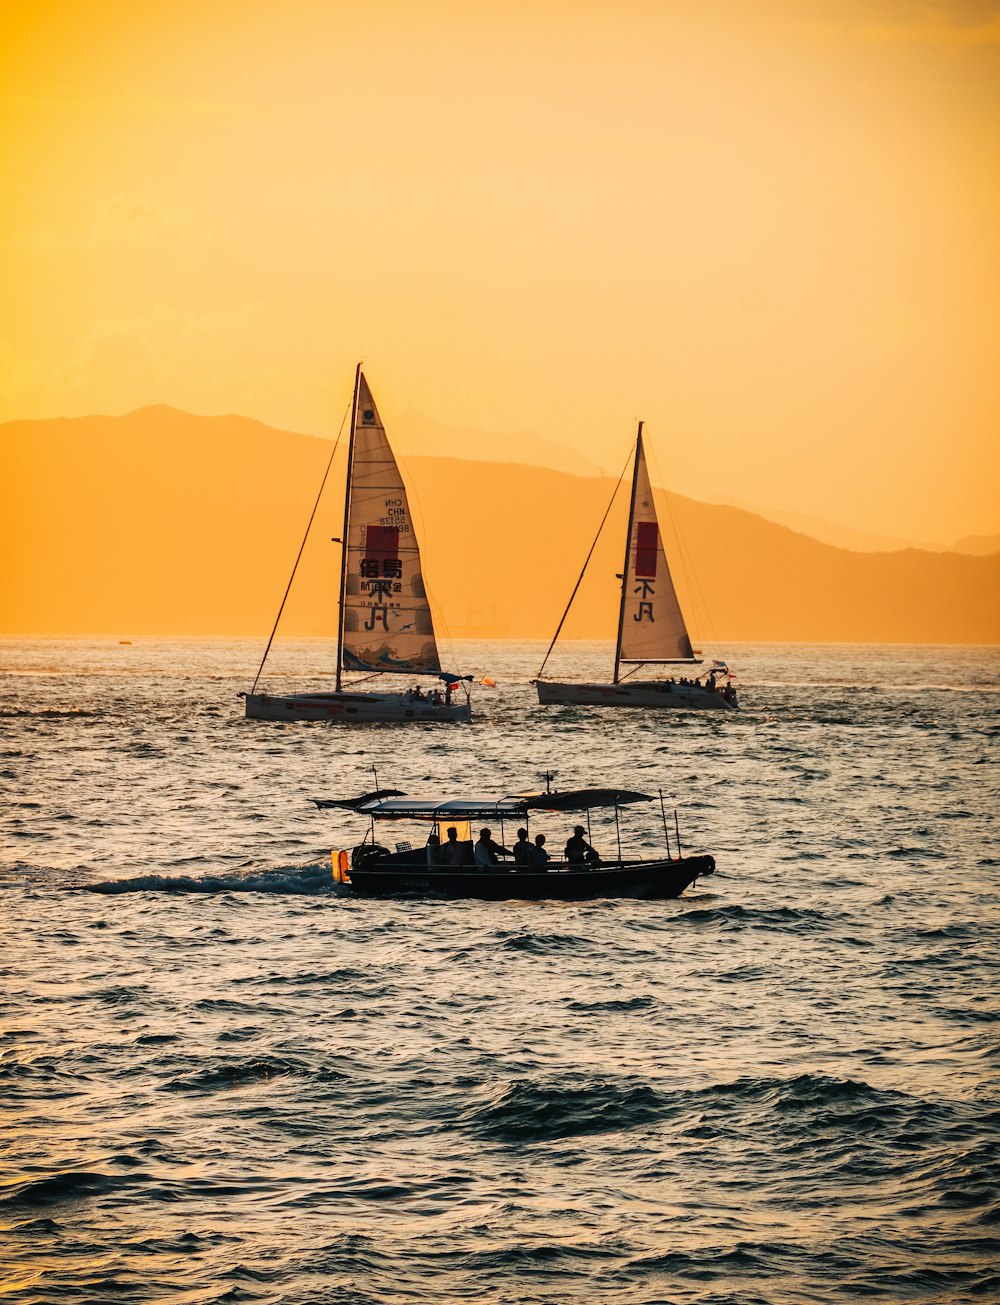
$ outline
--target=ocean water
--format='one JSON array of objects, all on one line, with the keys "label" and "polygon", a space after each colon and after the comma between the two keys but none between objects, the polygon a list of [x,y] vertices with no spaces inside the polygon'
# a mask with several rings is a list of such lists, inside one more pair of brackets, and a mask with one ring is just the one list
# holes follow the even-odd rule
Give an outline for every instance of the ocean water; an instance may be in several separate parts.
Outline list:
[{"label": "ocean water", "polygon": [[[0,646],[0,1124],[0,1298],[5,1302],[262,1302],[385,1305],[433,1301],[737,1305],[846,1301],[968,1301],[1000,1298],[998,1219],[997,739],[1000,728],[1000,650],[732,645],[723,650],[740,674],[740,714],[646,713],[538,707],[531,684],[542,646],[457,644],[460,667],[498,681],[477,691],[470,727],[284,725],[245,721],[237,692],[249,687],[261,649],[250,642],[2,642]],[[366,825],[344,812],[317,811],[311,797],[361,794],[378,782],[415,794],[503,793],[537,786],[547,770],[559,788],[617,783],[657,795],[623,820],[623,843],[645,854],[662,848],[664,810],[686,849],[713,853],[719,870],[675,901],[566,904],[351,900],[333,891],[328,855],[361,839]],[[306,641],[276,650],[272,687],[329,683],[329,649]],[[607,675],[609,648],[570,644],[551,674]],[[557,845],[567,829],[544,816],[533,825]]]}]

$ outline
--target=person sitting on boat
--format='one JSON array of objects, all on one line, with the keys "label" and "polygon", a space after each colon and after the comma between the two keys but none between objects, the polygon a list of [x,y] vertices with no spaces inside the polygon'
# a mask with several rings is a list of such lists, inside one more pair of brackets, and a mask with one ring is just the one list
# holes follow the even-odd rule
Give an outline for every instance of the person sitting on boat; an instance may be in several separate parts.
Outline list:
[{"label": "person sitting on boat", "polygon": [[459,841],[456,827],[449,827],[446,831],[446,842],[440,850],[440,859],[442,864],[452,867],[461,867],[466,862],[466,849],[464,844]]},{"label": "person sitting on boat", "polygon": [[426,848],[427,865],[430,867],[435,867],[439,864],[441,852],[440,845],[440,841],[438,835],[431,833],[428,838]]},{"label": "person sitting on boat", "polygon": [[532,846],[528,841],[528,831],[522,828],[517,830],[517,838],[513,850],[513,856],[516,869],[527,869],[531,863]]},{"label": "person sitting on boat", "polygon": [[481,869],[489,869],[498,864],[500,856],[509,856],[510,852],[492,839],[491,829],[483,828],[480,832],[479,839],[475,846],[474,853],[476,866]]},{"label": "person sitting on boat", "polygon": [[584,837],[586,831],[584,827],[579,825],[574,828],[573,836],[567,841],[565,848],[565,854],[567,862],[570,866],[578,866],[598,861],[600,857]]},{"label": "person sitting on boat", "polygon": [[544,845],[546,840],[545,834],[538,834],[535,839],[534,846],[530,848],[530,858],[529,863],[532,868],[546,870],[550,859]]}]

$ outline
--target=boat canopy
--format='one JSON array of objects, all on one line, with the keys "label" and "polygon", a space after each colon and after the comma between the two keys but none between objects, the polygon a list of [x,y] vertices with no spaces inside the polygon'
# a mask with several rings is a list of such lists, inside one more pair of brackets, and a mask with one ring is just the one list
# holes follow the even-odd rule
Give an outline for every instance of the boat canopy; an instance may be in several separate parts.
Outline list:
[{"label": "boat canopy", "polygon": [[530,810],[567,811],[619,806],[634,802],[651,800],[650,795],[622,789],[591,788],[571,791],[512,795],[500,798],[478,797],[451,799],[422,799],[403,796],[366,796],[360,799],[313,799],[319,808],[342,807],[381,820],[403,819],[435,821],[450,819],[456,820],[507,819],[523,816]]}]

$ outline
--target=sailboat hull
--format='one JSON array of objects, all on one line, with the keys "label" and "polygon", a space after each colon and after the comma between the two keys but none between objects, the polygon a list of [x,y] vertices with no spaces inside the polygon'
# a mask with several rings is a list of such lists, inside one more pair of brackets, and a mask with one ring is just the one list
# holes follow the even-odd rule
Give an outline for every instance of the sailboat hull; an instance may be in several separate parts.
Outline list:
[{"label": "sailboat hull", "polygon": [[513,872],[505,866],[492,870],[430,868],[419,859],[395,854],[382,858],[374,858],[350,871],[350,887],[356,895],[379,897],[398,895],[436,896],[457,899],[502,900],[580,900],[621,897],[645,899],[674,899],[699,878],[714,872],[714,859],[709,856],[686,857],[680,860],[624,861],[591,869],[553,869],[547,872]]},{"label": "sailboat hull", "polygon": [[405,722],[458,723],[471,721],[471,705],[467,702],[435,704],[425,698],[414,699],[405,694],[343,692],[285,695],[245,694],[245,714],[247,718],[272,721],[320,721],[353,723],[376,722]]},{"label": "sailboat hull", "polygon": [[536,684],[539,702],[544,705],[554,704],[615,707],[670,708],[723,711],[736,710],[736,704],[727,700],[718,689],[710,689],[696,685],[682,685],[665,681],[631,681],[623,683],[566,683],[538,680]]}]

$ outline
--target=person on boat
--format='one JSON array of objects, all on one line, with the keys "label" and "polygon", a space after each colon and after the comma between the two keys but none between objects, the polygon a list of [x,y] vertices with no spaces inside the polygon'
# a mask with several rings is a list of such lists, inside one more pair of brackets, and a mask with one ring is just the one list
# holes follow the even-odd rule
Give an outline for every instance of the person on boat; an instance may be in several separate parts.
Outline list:
[{"label": "person on boat", "polygon": [[461,867],[465,862],[465,846],[459,841],[456,827],[449,827],[446,831],[446,842],[440,850],[440,859],[443,864],[450,867]]},{"label": "person on boat", "polygon": [[570,866],[577,866],[596,862],[600,857],[584,837],[586,831],[584,827],[579,825],[574,828],[573,836],[567,841],[565,848],[565,854],[567,862]]},{"label": "person on boat", "polygon": [[427,863],[428,867],[435,867],[439,864],[441,852],[440,845],[440,841],[438,835],[431,833],[427,840],[426,853]]},{"label": "person on boat", "polygon": [[533,849],[528,841],[528,831],[522,828],[517,830],[517,838],[513,850],[513,856],[516,869],[527,869],[531,864],[531,857]]},{"label": "person on boat", "polygon": [[491,829],[483,828],[480,832],[479,838],[475,846],[474,852],[476,867],[482,869],[489,869],[498,864],[500,856],[509,856],[510,852],[492,839]]},{"label": "person on boat", "polygon": [[529,863],[532,868],[544,870],[548,868],[550,857],[544,846],[546,839],[544,834],[538,834],[535,839],[534,846],[530,848],[530,859]]}]

